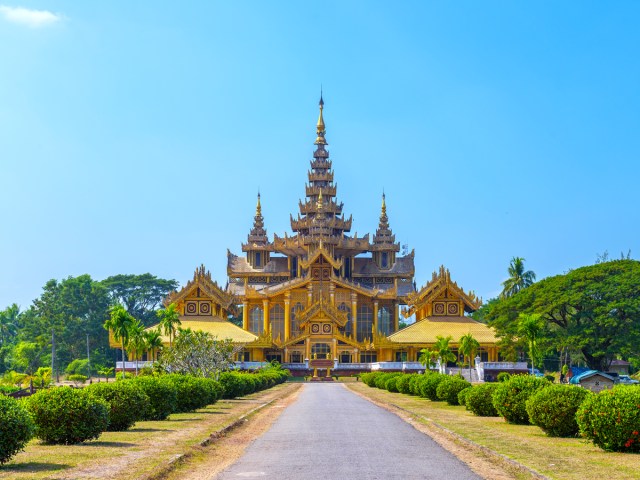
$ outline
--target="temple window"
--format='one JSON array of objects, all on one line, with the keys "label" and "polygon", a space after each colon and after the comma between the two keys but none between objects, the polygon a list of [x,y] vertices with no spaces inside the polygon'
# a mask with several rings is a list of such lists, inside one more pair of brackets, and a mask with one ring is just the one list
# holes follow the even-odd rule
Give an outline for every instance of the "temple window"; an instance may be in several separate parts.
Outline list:
[{"label": "temple window", "polygon": [[260,252],[256,252],[255,255],[255,267],[260,267],[261,265],[261,254]]},{"label": "temple window", "polygon": [[347,318],[347,322],[345,325],[344,330],[344,334],[347,336],[351,336],[353,332],[352,328],[351,307],[349,304],[345,303],[340,303],[338,307],[338,309],[346,314]]},{"label": "temple window", "polygon": [[391,315],[388,306],[384,306],[378,310],[378,331],[385,335],[389,335],[391,332]]},{"label": "temple window", "polygon": [[327,343],[316,343],[312,344],[311,352],[312,356],[317,355],[318,360],[319,359],[323,359],[328,358],[327,356],[330,352],[330,345]]},{"label": "temple window", "polygon": [[291,325],[290,324],[291,332],[291,336],[294,337],[300,334],[299,322],[297,318],[298,313],[304,309],[303,303],[297,302],[291,309],[290,321]]},{"label": "temple window", "polygon": [[284,310],[282,306],[277,304],[270,309],[269,316],[271,327],[272,338],[277,340],[278,336],[281,340],[284,340]]},{"label": "temple window", "polygon": [[363,341],[367,338],[371,338],[372,334],[373,314],[370,306],[365,304],[358,307],[357,316],[357,341]]},{"label": "temple window", "polygon": [[263,310],[260,306],[256,306],[251,309],[249,316],[249,330],[253,333],[258,335],[262,333],[264,325],[263,324]]},{"label": "temple window", "polygon": [[386,252],[382,252],[381,259],[381,268],[385,268],[384,269],[388,268],[388,253]]},{"label": "temple window", "polygon": [[360,354],[360,363],[373,363],[377,362],[377,353],[375,352],[364,352]]},{"label": "temple window", "polygon": [[342,351],[341,353],[340,351],[339,359],[340,363],[352,363],[352,355],[350,352],[346,351]]}]

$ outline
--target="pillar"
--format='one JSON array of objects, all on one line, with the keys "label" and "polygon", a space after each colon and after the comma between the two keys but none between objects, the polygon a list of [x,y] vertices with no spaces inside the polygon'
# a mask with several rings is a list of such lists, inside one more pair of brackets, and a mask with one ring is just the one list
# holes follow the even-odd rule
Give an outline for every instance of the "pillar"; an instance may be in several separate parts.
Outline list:
[{"label": "pillar", "polygon": [[378,325],[378,311],[379,303],[376,299],[374,302],[373,319],[373,330],[376,334],[379,332]]},{"label": "pillar", "polygon": [[310,339],[308,336],[305,340],[305,359],[308,360],[310,359],[311,352]]},{"label": "pillar", "polygon": [[357,335],[357,294],[355,293],[351,293],[351,310],[353,335],[356,340],[358,340]]},{"label": "pillar", "polygon": [[334,338],[332,340],[332,351],[331,358],[332,360],[337,358],[338,357],[337,353],[337,340],[338,339]]},{"label": "pillar", "polygon": [[269,300],[264,298],[263,303],[263,328],[264,332],[268,332],[270,330],[269,319]]},{"label": "pillar", "polygon": [[311,282],[308,286],[307,303],[307,307],[311,306],[313,302],[313,288]]},{"label": "pillar", "polygon": [[394,332],[398,331],[399,327],[399,304],[396,302],[394,302],[394,311],[393,326],[393,330]]},{"label": "pillar", "polygon": [[244,301],[243,304],[243,328],[245,331],[249,331],[249,305],[248,301]]},{"label": "pillar", "polygon": [[284,340],[288,341],[291,335],[290,314],[290,292],[286,292],[284,296]]}]

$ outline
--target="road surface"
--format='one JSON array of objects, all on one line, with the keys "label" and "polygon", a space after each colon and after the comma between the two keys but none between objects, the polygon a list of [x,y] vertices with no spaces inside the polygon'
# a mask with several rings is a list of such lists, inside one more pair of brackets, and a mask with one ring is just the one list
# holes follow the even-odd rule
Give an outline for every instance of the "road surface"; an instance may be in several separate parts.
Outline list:
[{"label": "road surface", "polygon": [[240,459],[216,478],[222,480],[250,478],[264,478],[286,480],[431,479],[477,480],[481,478],[470,470],[467,466],[424,434],[418,431],[395,415],[363,399],[337,383],[312,383],[304,385],[297,400],[285,410],[268,431],[250,445]]}]

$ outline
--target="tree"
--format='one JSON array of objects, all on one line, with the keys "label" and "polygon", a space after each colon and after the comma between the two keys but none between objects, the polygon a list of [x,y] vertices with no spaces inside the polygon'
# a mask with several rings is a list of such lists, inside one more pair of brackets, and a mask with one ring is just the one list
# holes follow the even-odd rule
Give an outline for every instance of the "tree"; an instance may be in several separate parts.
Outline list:
[{"label": "tree", "polygon": [[138,320],[134,318],[129,328],[129,339],[127,347],[127,351],[129,355],[135,357],[135,374],[138,375],[139,358],[143,355],[146,349],[146,345],[145,326]]},{"label": "tree", "polygon": [[13,348],[13,361],[15,366],[25,373],[31,376],[42,366],[42,358],[44,351],[43,346],[33,342],[20,342]]},{"label": "tree", "polygon": [[110,317],[104,324],[104,328],[109,331],[113,332],[114,339],[121,342],[122,358],[122,378],[125,379],[125,352],[129,339],[130,329],[135,319],[126,311],[122,305],[118,304],[110,308]]},{"label": "tree", "polygon": [[419,362],[425,367],[425,372],[435,365],[435,352],[426,348],[420,350]]},{"label": "tree", "polygon": [[157,330],[150,330],[145,332],[145,347],[146,351],[150,353],[154,353],[159,350],[163,348],[163,345],[161,335],[161,333],[158,328]]},{"label": "tree", "polygon": [[178,287],[178,282],[174,280],[168,280],[159,278],[149,273],[138,275],[125,275],[121,274],[109,277],[101,282],[101,283],[108,291],[113,303],[117,302],[122,304],[130,315],[138,319],[146,326],[149,326],[155,322],[155,312],[164,298]]},{"label": "tree", "polygon": [[17,304],[14,303],[3,311],[0,311],[0,348],[10,343],[16,335],[18,327],[18,323],[20,314],[20,310]]},{"label": "tree", "polygon": [[477,341],[470,332],[460,338],[459,345],[459,350],[462,354],[468,358],[469,362],[469,379],[473,378],[471,375],[472,365],[472,360],[475,356],[476,352],[480,349],[480,345],[478,341]]},{"label": "tree", "polygon": [[525,259],[521,257],[512,257],[508,270],[509,277],[506,281],[502,283],[503,287],[503,292],[499,295],[503,298],[507,298],[512,296],[521,290],[531,285],[535,282],[536,276],[534,272],[530,270],[529,271],[525,271],[524,263]]},{"label": "tree", "polygon": [[169,336],[169,346],[172,347],[172,339],[175,334],[176,327],[181,326],[180,315],[175,304],[171,303],[166,309],[157,311],[157,315],[160,320],[159,327],[163,329],[164,333]]},{"label": "tree", "polygon": [[557,351],[568,346],[583,358],[590,368],[598,370],[607,370],[612,360],[617,357],[631,359],[639,357],[638,346],[640,342],[640,262],[633,260],[617,260],[579,268],[565,274],[546,278],[510,297],[502,300],[488,313],[489,325],[495,328],[500,337],[519,337],[519,313],[538,313],[545,327],[542,336],[538,337],[538,349],[548,345]]},{"label": "tree", "polygon": [[538,364],[539,355],[538,340],[542,336],[544,325],[539,314],[531,314],[521,313],[519,316],[518,331],[528,343],[528,351],[531,362],[531,372],[533,375],[533,370]]},{"label": "tree", "polygon": [[437,359],[439,360],[440,364],[440,372],[445,374],[446,370],[446,366],[447,362],[457,360],[456,355],[452,351],[449,345],[450,341],[453,340],[451,336],[444,337],[440,336],[436,336],[436,342],[434,345],[433,350]]},{"label": "tree", "polygon": [[221,372],[228,370],[233,366],[233,355],[242,350],[243,345],[234,345],[230,339],[219,340],[207,332],[195,331],[188,329],[179,329],[173,346],[163,351],[163,355],[159,362],[161,368],[168,372],[186,374],[202,377],[209,377],[217,380]]}]

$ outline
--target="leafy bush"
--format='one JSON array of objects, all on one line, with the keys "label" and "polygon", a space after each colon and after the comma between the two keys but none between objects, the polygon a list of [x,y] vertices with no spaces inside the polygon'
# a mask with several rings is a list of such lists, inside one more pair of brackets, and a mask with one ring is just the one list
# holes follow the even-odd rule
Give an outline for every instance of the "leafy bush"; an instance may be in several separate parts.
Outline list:
[{"label": "leafy bush", "polygon": [[492,397],[493,394],[500,384],[496,383],[484,383],[482,384],[473,386],[467,391],[465,403],[466,409],[478,416],[499,416],[497,411],[493,404]]},{"label": "leafy bush", "polygon": [[229,399],[237,397],[243,395],[244,389],[244,381],[241,375],[237,372],[222,372],[219,378],[219,381],[222,386],[223,390],[222,398]]},{"label": "leafy bush", "polygon": [[450,405],[459,405],[458,398],[459,392],[471,386],[470,382],[459,376],[448,376],[439,383],[436,389],[436,394],[439,400],[444,400]]},{"label": "leafy bush", "polygon": [[33,421],[27,411],[19,402],[14,399],[0,395],[0,465],[4,464],[16,454],[23,450],[28,441],[33,437],[35,428]]},{"label": "leafy bush", "polygon": [[16,386],[4,385],[0,385],[0,394],[9,394],[17,391],[21,389],[20,388]]},{"label": "leafy bush", "polygon": [[179,413],[190,412],[216,402],[222,389],[216,381],[212,379],[179,374],[171,374],[164,377],[172,382],[176,388],[176,406],[174,412]]},{"label": "leafy bush", "polygon": [[405,394],[411,394],[410,387],[410,382],[415,375],[416,374],[405,374],[400,376],[396,380],[396,387],[398,392]]},{"label": "leafy bush", "polygon": [[386,387],[386,382],[391,378],[402,374],[400,373],[383,373],[383,374],[376,376],[374,382],[376,387],[380,389],[385,389]]},{"label": "leafy bush", "polygon": [[67,377],[67,379],[73,382],[77,386],[78,386],[85,383],[88,377],[84,375],[78,374],[72,374]]},{"label": "leafy bush", "polygon": [[371,387],[376,387],[375,382],[378,377],[385,374],[385,373],[377,371],[379,372],[370,372],[361,374],[361,380],[366,384]]},{"label": "leafy bush", "polygon": [[576,411],[583,401],[592,392],[576,386],[560,385],[551,385],[538,391],[529,398],[526,403],[526,409],[531,423],[540,427],[547,435],[555,437],[576,437],[579,429],[576,420]]},{"label": "leafy bush", "polygon": [[511,374],[507,372],[499,372],[497,376],[497,381],[502,383],[510,379],[511,378]]},{"label": "leafy bush", "polygon": [[142,416],[142,420],[163,420],[176,410],[177,398],[177,388],[171,380],[162,376],[158,377],[142,376],[144,377],[138,377],[132,380],[126,380],[123,382],[129,382],[146,394],[149,398],[149,403]]},{"label": "leafy bush", "polygon": [[396,375],[391,377],[386,381],[385,386],[386,390],[390,392],[398,392],[397,385],[397,381],[400,377]]},{"label": "leafy bush", "polygon": [[467,395],[471,390],[472,386],[467,386],[469,387],[465,388],[458,393],[458,404],[462,406],[466,406],[466,399]]},{"label": "leafy bush", "polygon": [[443,374],[437,373],[430,373],[425,375],[425,379],[420,383],[420,397],[427,398],[433,401],[438,401],[437,392],[437,388],[440,383],[445,380],[449,376]]},{"label": "leafy bush", "polygon": [[35,423],[35,435],[46,443],[57,444],[74,444],[98,438],[102,432],[106,430],[109,422],[109,405],[102,399],[95,396],[87,390],[64,387],[59,387],[40,391],[27,399],[26,405]]},{"label": "leafy bush", "polygon": [[76,359],[71,362],[68,365],[65,369],[65,374],[70,375],[78,374],[87,375],[88,373],[88,359]]},{"label": "leafy bush", "polygon": [[640,386],[631,386],[619,385],[610,390],[604,390],[597,394],[587,396],[577,411],[576,417],[580,432],[585,437],[601,448],[608,451],[629,452],[640,453]]},{"label": "leafy bush", "polygon": [[529,375],[515,375],[505,382],[499,383],[493,394],[493,403],[499,415],[503,417],[507,422],[517,424],[530,424],[529,417],[526,408],[526,401],[539,390],[550,385],[546,379],[536,377]]},{"label": "leafy bush", "polygon": [[409,381],[409,389],[411,395],[420,396],[421,388],[423,381],[425,381],[428,374],[415,374]]},{"label": "leafy bush", "polygon": [[107,428],[108,431],[124,431],[132,427],[136,422],[144,417],[144,414],[150,403],[149,397],[140,389],[130,382],[116,382],[114,383],[96,383],[87,387],[86,390],[95,396],[105,400],[109,405],[109,424]]}]

